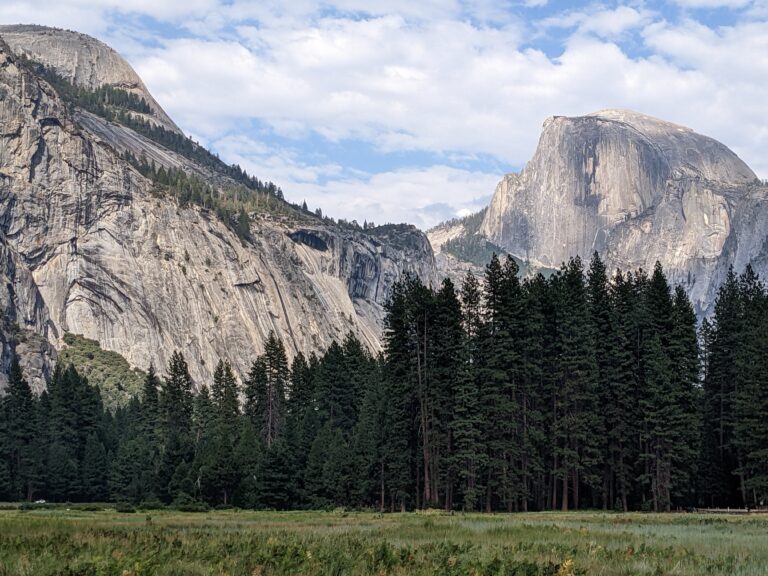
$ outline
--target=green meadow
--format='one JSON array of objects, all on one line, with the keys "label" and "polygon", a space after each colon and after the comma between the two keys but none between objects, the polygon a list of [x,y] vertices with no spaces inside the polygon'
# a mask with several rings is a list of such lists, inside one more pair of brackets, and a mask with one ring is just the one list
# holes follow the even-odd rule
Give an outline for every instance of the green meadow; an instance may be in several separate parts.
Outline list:
[{"label": "green meadow", "polygon": [[207,513],[185,513],[166,511],[119,513],[113,509],[95,510],[88,508],[26,510],[8,509],[0,510],[0,576],[89,575],[227,575],[260,576],[283,574],[314,575],[388,575],[464,574],[517,576],[620,575],[768,575],[768,516],[727,516],[684,514],[538,513],[516,514],[448,514],[437,512],[390,514],[331,512],[275,512],[219,511]]}]

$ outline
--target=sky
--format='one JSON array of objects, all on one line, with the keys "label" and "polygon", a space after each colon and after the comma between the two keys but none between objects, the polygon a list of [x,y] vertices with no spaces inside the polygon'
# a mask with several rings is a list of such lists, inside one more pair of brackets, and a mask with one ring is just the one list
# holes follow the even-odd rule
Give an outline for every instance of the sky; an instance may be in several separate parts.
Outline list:
[{"label": "sky", "polygon": [[412,223],[423,229],[486,206],[502,174],[519,171],[533,154],[544,120],[551,115],[580,115],[608,108],[627,108],[685,125],[729,145],[762,179],[768,177],[768,0],[695,0],[573,3],[550,0],[332,0],[322,2],[299,0],[1,0],[0,23],[34,23],[72,29],[95,36],[113,46],[134,66],[156,99],[187,134],[250,173],[280,185],[288,199],[346,220]]}]

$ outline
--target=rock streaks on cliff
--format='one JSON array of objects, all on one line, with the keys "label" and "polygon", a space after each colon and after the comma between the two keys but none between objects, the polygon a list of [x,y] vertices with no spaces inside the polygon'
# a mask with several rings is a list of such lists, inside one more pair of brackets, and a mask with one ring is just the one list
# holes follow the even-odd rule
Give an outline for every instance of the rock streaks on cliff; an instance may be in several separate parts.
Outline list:
[{"label": "rock streaks on cliff", "polygon": [[[35,336],[36,354],[28,353],[3,331],[2,363],[8,364],[12,348],[24,353],[27,364],[39,366],[30,377],[39,389],[52,361],[50,345],[59,346],[64,332],[81,334],[122,355],[134,366],[145,368],[152,362],[161,369],[175,348],[185,352],[196,382],[207,382],[219,358],[227,359],[243,375],[273,329],[291,353],[316,351],[352,331],[373,350],[380,348],[382,310],[392,284],[406,273],[417,274],[427,282],[434,282],[434,261],[427,238],[411,226],[394,226],[363,232],[297,213],[295,218],[253,213],[248,241],[243,241],[212,212],[196,207],[183,208],[170,198],[157,197],[152,183],[119,156],[127,150],[208,179],[214,187],[227,179],[125,128],[77,109],[72,115],[53,89],[17,61],[20,52],[65,72],[78,83],[93,87],[108,83],[138,91],[150,98],[139,78],[114,51],[85,35],[34,27],[2,27],[0,45],[0,240],[0,297],[8,322]],[[177,129],[152,99],[153,114],[169,128]]]}]

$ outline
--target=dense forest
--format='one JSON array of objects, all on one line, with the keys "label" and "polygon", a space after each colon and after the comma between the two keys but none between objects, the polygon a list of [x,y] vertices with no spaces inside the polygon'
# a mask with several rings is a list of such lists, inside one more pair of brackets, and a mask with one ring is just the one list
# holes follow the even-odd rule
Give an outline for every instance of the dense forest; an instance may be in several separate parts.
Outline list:
[{"label": "dense forest", "polygon": [[576,257],[550,277],[519,278],[516,262],[493,257],[481,282],[469,273],[459,289],[446,279],[437,291],[410,277],[395,285],[387,310],[384,352],[375,358],[352,336],[307,359],[299,353],[290,364],[282,343],[272,335],[240,384],[227,362],[219,362],[212,382],[193,386],[183,354],[174,353],[162,377],[150,366],[140,396],[113,412],[104,409],[99,391],[72,367],[58,366],[44,394],[35,398],[15,362],[0,412],[0,500],[102,501],[197,508],[224,506],[285,509],[346,506],[394,510],[435,507],[460,510],[509,511],[588,508],[662,511],[694,506],[757,506],[768,497],[768,294],[750,267],[739,277],[732,270],[721,288],[712,318],[698,323],[684,289],[670,287],[661,267],[610,276],[596,254],[585,271]]}]

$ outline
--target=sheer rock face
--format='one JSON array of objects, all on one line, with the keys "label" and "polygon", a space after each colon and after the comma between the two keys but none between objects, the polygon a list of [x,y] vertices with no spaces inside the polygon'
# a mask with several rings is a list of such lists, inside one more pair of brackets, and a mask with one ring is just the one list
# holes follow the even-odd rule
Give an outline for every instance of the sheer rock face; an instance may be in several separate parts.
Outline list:
[{"label": "sheer rock face", "polygon": [[181,133],[181,131],[153,98],[136,72],[115,50],[103,43],[89,36],[77,32],[32,25],[0,26],[0,35],[14,53],[22,55],[52,68],[60,75],[76,85],[91,89],[107,86],[123,89],[145,99],[152,110],[152,115],[134,114],[158,123],[168,129]]},{"label": "sheer rock face", "polygon": [[30,272],[19,259],[18,255],[9,247],[4,235],[0,232],[0,307],[2,314],[0,321],[0,391],[7,383],[7,376],[14,353],[18,354],[23,371],[36,390],[40,391],[45,380],[50,375],[51,359],[55,357],[55,351],[48,341],[48,325],[49,319],[46,306]]},{"label": "sheer rock face", "polygon": [[765,240],[768,211],[768,190],[754,183],[756,176],[728,147],[686,128],[630,111],[608,110],[581,117],[554,117],[546,120],[535,155],[519,174],[507,174],[498,185],[481,228],[481,233],[513,254],[555,267],[576,253],[587,258],[597,249],[615,269],[651,268],[658,259],[674,283],[684,283],[700,313],[710,308],[715,293],[730,263],[739,271],[749,262],[765,269],[768,247]]},{"label": "sheer rock face", "polygon": [[[196,208],[180,208],[173,200],[153,195],[153,185],[117,155],[127,148],[164,158],[163,165],[183,167],[204,175],[204,169],[126,129],[117,130],[102,119],[78,111],[73,118],[51,87],[21,66],[9,46],[0,40],[0,301],[7,327],[0,329],[0,364],[7,366],[15,348],[33,385],[41,390],[64,332],[79,333],[124,356],[133,366],[145,368],[151,363],[162,369],[173,350],[184,351],[197,384],[208,382],[217,361],[223,357],[243,375],[272,329],[281,337],[290,353],[315,351],[352,332],[374,350],[379,349],[384,305],[393,283],[408,271],[427,282],[435,282],[434,259],[427,238],[413,227],[395,226],[367,234],[314,219],[301,225],[257,213],[251,222],[251,240],[242,241],[212,213]],[[15,325],[33,338],[17,338]],[[71,33],[61,33],[66,47]]]}]

